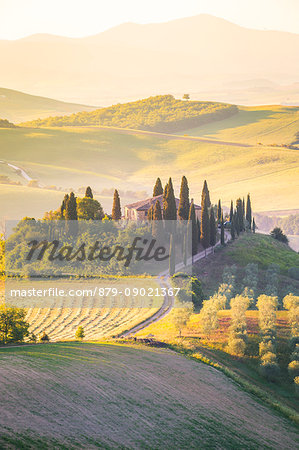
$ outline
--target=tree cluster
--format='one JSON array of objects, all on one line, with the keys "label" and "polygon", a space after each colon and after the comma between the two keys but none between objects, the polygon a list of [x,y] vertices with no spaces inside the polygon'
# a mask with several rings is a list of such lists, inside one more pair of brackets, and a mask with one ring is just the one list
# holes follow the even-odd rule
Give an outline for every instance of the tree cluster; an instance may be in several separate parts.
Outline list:
[{"label": "tree cluster", "polygon": [[206,123],[225,118],[237,113],[238,109],[235,105],[221,103],[211,102],[189,101],[177,100],[171,95],[160,95],[137,101],[123,104],[119,104],[89,112],[81,112],[65,116],[51,117],[44,119],[40,119],[26,123],[26,125],[35,127],[80,126],[113,126],[117,127],[150,130],[162,132],[171,132],[183,130],[199,126]]}]

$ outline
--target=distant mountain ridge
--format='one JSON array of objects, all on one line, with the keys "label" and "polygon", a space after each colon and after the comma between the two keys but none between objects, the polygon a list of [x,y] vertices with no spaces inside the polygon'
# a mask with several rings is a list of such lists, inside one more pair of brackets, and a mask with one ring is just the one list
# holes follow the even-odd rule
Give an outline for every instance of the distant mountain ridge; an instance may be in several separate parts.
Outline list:
[{"label": "distant mountain ridge", "polygon": [[[249,82],[249,86],[244,88],[243,103],[263,103],[263,91],[252,92],[251,80],[263,79],[280,85],[279,95],[275,94],[279,103],[295,101],[295,87],[284,92],[282,85],[291,85],[298,80],[299,68],[299,35],[280,31],[266,31],[246,29],[222,19],[207,15],[198,16],[175,20],[165,23],[140,25],[128,23],[110,29],[96,35],[82,38],[70,38],[47,35],[36,35],[14,41],[0,41],[1,64],[0,85],[30,92],[40,95],[88,104],[108,105],[119,101],[123,102],[158,94],[162,92],[177,93],[197,93],[195,99],[206,99],[205,93],[209,93],[209,99],[237,103],[241,103],[228,98],[234,90],[233,86],[228,88],[226,83]],[[265,103],[271,102],[271,95]]]}]

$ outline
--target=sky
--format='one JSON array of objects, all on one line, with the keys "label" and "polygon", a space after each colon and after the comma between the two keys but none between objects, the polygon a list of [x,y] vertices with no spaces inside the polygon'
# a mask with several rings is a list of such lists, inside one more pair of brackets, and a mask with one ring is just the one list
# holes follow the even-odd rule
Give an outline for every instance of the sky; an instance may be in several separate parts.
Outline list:
[{"label": "sky", "polygon": [[16,39],[37,33],[47,33],[72,37],[81,37],[95,34],[125,22],[146,23],[163,22],[204,13],[209,14],[226,19],[232,22],[245,27],[266,30],[278,30],[299,33],[299,0],[83,0],[0,0],[0,39]]}]

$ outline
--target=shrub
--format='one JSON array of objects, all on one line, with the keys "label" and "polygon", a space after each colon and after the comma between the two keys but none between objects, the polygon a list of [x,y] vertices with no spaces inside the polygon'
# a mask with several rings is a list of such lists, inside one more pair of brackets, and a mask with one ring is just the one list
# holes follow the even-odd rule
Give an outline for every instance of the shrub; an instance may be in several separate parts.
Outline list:
[{"label": "shrub", "polygon": [[271,236],[275,239],[281,242],[288,244],[288,239],[287,237],[279,227],[275,227],[270,233]]},{"label": "shrub", "polygon": [[45,333],[47,332],[43,332],[43,333],[40,338],[40,341],[43,342],[48,342],[50,341],[49,336]]},{"label": "shrub", "polygon": [[237,338],[233,338],[229,340],[227,348],[228,348],[229,353],[239,356],[244,356],[245,353],[246,345],[243,339]]},{"label": "shrub", "polygon": [[295,349],[299,343],[299,336],[295,336],[291,338],[290,343],[290,347],[291,351],[294,351]]},{"label": "shrub", "polygon": [[295,348],[291,355],[291,360],[295,361],[299,361],[299,344],[296,344]]},{"label": "shrub", "polygon": [[276,381],[279,376],[280,372],[280,369],[277,363],[275,362],[271,363],[265,362],[260,365],[260,371],[261,373],[267,380],[272,381]]},{"label": "shrub", "polygon": [[288,366],[288,372],[291,378],[293,379],[297,377],[299,377],[299,361],[295,360],[291,362],[290,362]]},{"label": "shrub", "polygon": [[295,392],[298,397],[299,395],[299,376],[295,377],[294,381],[295,387]]},{"label": "shrub", "polygon": [[262,356],[268,353],[275,353],[275,349],[273,344],[271,340],[267,340],[269,341],[262,341],[259,345],[259,355]]},{"label": "shrub", "polygon": [[292,278],[296,280],[299,280],[299,267],[292,267],[288,269],[288,275],[291,279]]},{"label": "shrub", "polygon": [[276,362],[276,357],[275,353],[271,352],[266,352],[268,353],[263,354],[261,358],[262,364],[271,364]]}]

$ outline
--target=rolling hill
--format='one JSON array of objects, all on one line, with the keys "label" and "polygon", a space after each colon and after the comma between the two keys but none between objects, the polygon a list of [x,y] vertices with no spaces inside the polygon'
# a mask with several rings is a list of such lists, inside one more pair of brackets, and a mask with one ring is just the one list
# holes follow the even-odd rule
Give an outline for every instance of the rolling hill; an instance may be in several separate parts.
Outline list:
[{"label": "rolling hill", "polygon": [[10,89],[0,88],[0,119],[7,119],[12,122],[17,123],[35,119],[48,117],[50,115],[59,115],[75,113],[81,111],[91,111],[95,109],[94,107],[72,103],[67,103],[49,98],[32,95]]},{"label": "rolling hill", "polygon": [[[186,91],[199,98],[209,94],[208,99],[240,104],[261,104],[269,102],[299,103],[298,90],[294,84],[298,82],[299,64],[297,56],[299,48],[299,35],[284,32],[251,30],[241,27],[222,19],[205,14],[158,24],[139,25],[132,23],[123,24],[93,36],[77,39],[40,34],[13,41],[0,41],[1,66],[0,85],[53,98],[60,98],[66,101],[104,105],[141,98],[163,92],[168,92],[181,95]],[[237,91],[237,99],[233,92]]]},{"label": "rolling hill", "polygon": [[105,126],[146,130],[162,132],[173,132],[183,130],[230,117],[238,112],[238,108],[234,105],[212,102],[201,102],[177,100],[170,95],[152,97],[134,102],[119,104],[89,112],[81,112],[70,116],[58,117],[52,117],[42,120],[36,120],[23,124],[24,126],[35,127],[80,126]]},{"label": "rolling hill", "polygon": [[257,401],[220,372],[206,365],[184,357],[168,350],[104,344],[61,343],[25,347],[0,349],[1,375],[0,408],[0,424],[1,428],[0,445],[4,448],[91,448],[212,448],[261,448],[284,449],[296,448],[298,435],[294,425]]},{"label": "rolling hill", "polygon": [[[203,180],[207,178],[213,202],[217,202],[221,196],[224,205],[229,206],[231,199],[251,193],[254,211],[273,211],[298,208],[299,150],[291,145],[295,140],[298,127],[298,108],[290,107],[267,106],[241,108],[231,117],[185,131],[180,135],[107,127],[72,126],[44,128],[19,127],[14,129],[0,129],[1,150],[0,155],[0,173],[16,182],[21,182],[22,186],[1,184],[1,216],[19,219],[25,215],[42,217],[44,211],[59,207],[63,191],[90,185],[97,193],[97,197],[103,205],[106,211],[110,212],[113,187],[125,191],[145,191],[150,194],[157,175],[162,178],[163,183],[172,175],[177,195],[182,175],[186,175],[190,185],[190,194],[198,203],[201,193]],[[6,163],[20,167],[33,179],[38,180],[43,189],[27,188],[27,181]],[[128,195],[121,198],[122,206],[136,200]],[[46,190],[47,186],[52,186],[53,190]]]}]

